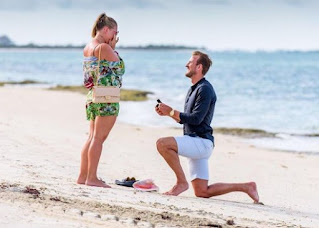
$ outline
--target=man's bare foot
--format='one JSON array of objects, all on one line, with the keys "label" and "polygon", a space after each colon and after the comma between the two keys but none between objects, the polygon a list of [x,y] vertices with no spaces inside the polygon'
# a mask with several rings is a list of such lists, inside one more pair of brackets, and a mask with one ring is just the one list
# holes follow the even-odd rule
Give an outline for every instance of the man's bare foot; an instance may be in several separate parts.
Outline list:
[{"label": "man's bare foot", "polygon": [[166,195],[170,195],[177,196],[188,189],[189,186],[187,182],[183,182],[185,183],[177,183],[172,189],[165,193],[163,194]]},{"label": "man's bare foot", "polygon": [[87,180],[85,183],[86,185],[91,186],[100,187],[107,188],[111,188],[111,186],[107,185],[104,181],[99,179],[94,179],[96,180]]},{"label": "man's bare foot", "polygon": [[247,193],[254,201],[254,203],[258,203],[259,201],[259,197],[256,184],[255,182],[251,182],[247,183],[248,190],[247,188]]},{"label": "man's bare foot", "polygon": [[77,182],[77,184],[85,184],[86,180],[87,176],[86,178],[86,174],[85,176],[79,175]]}]

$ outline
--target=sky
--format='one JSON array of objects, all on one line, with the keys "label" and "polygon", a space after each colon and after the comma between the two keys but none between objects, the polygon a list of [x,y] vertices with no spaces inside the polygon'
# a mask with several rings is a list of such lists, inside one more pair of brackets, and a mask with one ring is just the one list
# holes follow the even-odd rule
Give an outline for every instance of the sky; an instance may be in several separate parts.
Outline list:
[{"label": "sky", "polygon": [[204,47],[214,50],[319,50],[319,0],[45,0],[0,0],[0,35],[6,35],[17,44],[26,44],[30,43],[56,45],[72,44],[77,45],[85,44],[91,40],[90,34],[94,22],[98,15],[103,12],[117,20],[121,46],[157,44],[170,45],[182,45]]}]

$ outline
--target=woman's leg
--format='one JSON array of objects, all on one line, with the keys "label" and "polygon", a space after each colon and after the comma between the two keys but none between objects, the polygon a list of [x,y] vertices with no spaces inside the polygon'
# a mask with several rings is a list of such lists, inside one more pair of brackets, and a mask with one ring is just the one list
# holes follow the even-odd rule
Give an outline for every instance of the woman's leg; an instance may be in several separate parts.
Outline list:
[{"label": "woman's leg", "polygon": [[111,187],[107,185],[105,183],[97,178],[97,169],[102,150],[102,147],[103,143],[109,134],[116,120],[117,116],[97,116],[95,120],[93,137],[88,151],[88,173],[86,183],[86,185],[102,187]]},{"label": "woman's leg", "polygon": [[85,184],[87,178],[88,170],[88,153],[89,147],[91,143],[93,137],[94,129],[94,120],[92,120],[90,121],[89,132],[89,136],[87,140],[82,149],[81,154],[81,162],[80,173],[77,182],[79,184]]}]

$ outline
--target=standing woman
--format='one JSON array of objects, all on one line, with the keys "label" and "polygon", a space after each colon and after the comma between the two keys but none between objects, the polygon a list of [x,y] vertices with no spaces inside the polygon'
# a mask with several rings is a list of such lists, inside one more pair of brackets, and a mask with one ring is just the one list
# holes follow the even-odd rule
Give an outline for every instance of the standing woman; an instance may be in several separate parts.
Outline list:
[{"label": "standing woman", "polygon": [[93,86],[112,86],[121,87],[122,83],[122,76],[125,71],[124,63],[115,50],[114,50],[119,38],[117,38],[118,30],[117,23],[113,18],[109,17],[103,12],[97,19],[92,30],[92,40],[85,47],[83,51],[84,57],[83,69],[84,77],[84,86],[90,90],[87,95],[86,110],[87,118],[90,122],[90,133],[88,138],[82,149],[81,156],[81,164],[80,173],[77,182],[79,184],[85,184],[91,186],[110,188],[106,183],[97,177],[97,169],[102,150],[102,146],[108,135],[114,125],[119,112],[119,103],[93,103]]}]

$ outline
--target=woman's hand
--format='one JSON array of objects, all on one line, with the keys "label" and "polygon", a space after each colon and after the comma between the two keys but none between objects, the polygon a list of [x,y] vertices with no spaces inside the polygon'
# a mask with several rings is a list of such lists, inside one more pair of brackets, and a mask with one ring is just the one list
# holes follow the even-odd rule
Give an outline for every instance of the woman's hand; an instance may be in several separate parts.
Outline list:
[{"label": "woman's hand", "polygon": [[116,35],[115,33],[113,37],[108,43],[111,47],[114,51],[116,45],[119,40],[119,36],[118,38]]}]

